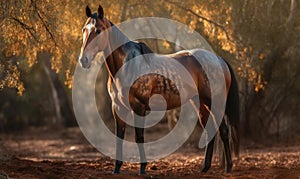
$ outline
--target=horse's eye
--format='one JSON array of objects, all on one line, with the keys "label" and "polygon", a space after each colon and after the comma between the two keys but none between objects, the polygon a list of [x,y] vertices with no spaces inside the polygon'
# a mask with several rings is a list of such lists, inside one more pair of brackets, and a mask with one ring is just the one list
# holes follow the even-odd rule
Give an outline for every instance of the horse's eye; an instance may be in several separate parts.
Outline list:
[{"label": "horse's eye", "polygon": [[96,33],[99,34],[101,33],[101,30],[100,29],[96,29]]},{"label": "horse's eye", "polygon": [[82,33],[84,33],[85,29],[86,28],[82,28]]}]

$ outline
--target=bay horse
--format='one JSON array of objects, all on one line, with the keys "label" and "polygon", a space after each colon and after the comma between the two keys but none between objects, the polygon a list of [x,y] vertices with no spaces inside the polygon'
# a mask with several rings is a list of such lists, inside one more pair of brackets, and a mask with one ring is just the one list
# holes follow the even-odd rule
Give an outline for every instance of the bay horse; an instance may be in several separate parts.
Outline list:
[{"label": "bay horse", "polygon": [[[115,121],[115,132],[118,138],[124,139],[124,136],[126,124],[116,112],[115,108],[120,108],[126,110],[130,110],[124,103],[124,97],[120,94],[121,87],[114,83],[118,70],[129,60],[141,55],[153,53],[146,44],[129,40],[117,27],[104,16],[104,11],[101,5],[99,5],[97,13],[92,13],[88,5],[86,8],[86,13],[87,19],[82,30],[83,34],[83,42],[79,58],[79,62],[82,68],[91,68],[91,63],[98,52],[103,52],[105,57],[105,65],[109,74],[107,85],[108,91],[112,101],[112,111]],[[218,56],[218,60],[222,67],[225,79],[226,96],[223,96],[226,100],[225,114],[228,120],[223,119],[218,129],[224,146],[225,164],[225,172],[231,172],[233,163],[232,162],[230,140],[233,140],[233,148],[236,155],[238,155],[239,147],[239,137],[238,133],[239,117],[239,102],[237,82],[231,66],[222,58]],[[149,111],[149,100],[151,96],[157,94],[161,95],[165,98],[167,105],[167,109],[174,109],[181,106],[180,96],[173,82],[161,75],[152,74],[148,74],[135,81],[131,87],[128,96],[131,109],[140,116],[145,116],[148,109]],[[194,109],[197,111],[200,123],[202,127],[206,125],[211,107],[211,95],[209,85],[207,82],[207,77],[202,67],[192,54],[185,51],[181,51],[167,56],[174,59],[187,69],[196,84],[198,92],[197,96],[200,100],[199,109]],[[140,174],[145,174],[147,163],[143,144],[144,142],[144,127],[135,127],[135,140],[138,146],[140,157]],[[206,147],[203,165],[201,172],[207,172],[211,166],[215,137],[214,135]],[[115,166],[113,173],[119,173],[123,162],[117,159],[122,159],[122,140],[117,140],[116,147],[116,155]],[[127,41],[114,50],[111,48],[119,39]],[[190,96],[184,101],[189,102],[193,102],[193,97]],[[192,52],[205,53],[202,49],[197,49]],[[233,135],[228,135],[231,130]]]}]

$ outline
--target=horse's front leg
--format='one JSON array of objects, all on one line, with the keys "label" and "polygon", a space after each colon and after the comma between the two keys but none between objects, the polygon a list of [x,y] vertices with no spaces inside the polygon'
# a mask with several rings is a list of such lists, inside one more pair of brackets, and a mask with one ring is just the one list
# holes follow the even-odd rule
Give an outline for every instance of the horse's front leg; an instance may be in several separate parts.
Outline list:
[{"label": "horse's front leg", "polygon": [[[146,174],[146,169],[147,161],[144,148],[144,128],[140,127],[135,127],[135,140],[138,146],[139,153],[140,157],[140,170],[139,174],[142,175],[142,174]],[[135,126],[144,126],[145,121],[144,121],[145,119],[140,117],[136,115],[135,116],[134,118]],[[140,115],[143,116],[145,115],[144,111],[143,114]]]},{"label": "horse's front leg", "polygon": [[115,174],[120,173],[120,169],[123,163],[122,160],[122,154],[123,142],[126,125],[126,123],[120,119],[118,115],[116,113],[114,107],[113,107],[112,111],[115,119],[115,131],[117,136],[116,143],[116,156],[115,167],[112,173]]}]

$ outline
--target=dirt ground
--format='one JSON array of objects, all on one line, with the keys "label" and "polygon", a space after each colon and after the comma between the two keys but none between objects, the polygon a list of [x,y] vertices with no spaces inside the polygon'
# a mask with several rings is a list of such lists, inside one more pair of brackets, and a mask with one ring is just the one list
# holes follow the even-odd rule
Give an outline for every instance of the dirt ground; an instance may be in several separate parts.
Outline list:
[{"label": "dirt ground", "polygon": [[40,128],[18,133],[0,135],[0,178],[87,178],[91,179],[96,178],[291,178],[300,179],[300,146],[286,146],[276,147],[276,145],[270,146],[260,146],[254,145],[242,146],[241,153],[239,159],[234,157],[233,173],[229,174],[224,173],[224,169],[219,167],[218,157],[214,158],[211,168],[207,174],[200,173],[201,166],[204,156],[204,152],[191,145],[186,145],[173,154],[163,159],[148,163],[147,169],[147,175],[138,176],[139,165],[132,163],[125,163],[122,168],[121,173],[116,175],[111,174],[113,168],[114,160],[104,156],[88,144],[78,128],[52,130]]}]

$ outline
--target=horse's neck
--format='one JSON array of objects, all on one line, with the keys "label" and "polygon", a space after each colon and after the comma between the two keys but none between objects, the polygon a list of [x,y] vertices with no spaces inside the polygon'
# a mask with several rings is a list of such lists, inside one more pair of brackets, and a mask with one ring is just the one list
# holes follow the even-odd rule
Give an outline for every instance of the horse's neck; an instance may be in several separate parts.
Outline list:
[{"label": "horse's neck", "polygon": [[127,36],[120,31],[117,27],[112,24],[112,26],[109,37],[109,42],[108,46],[104,51],[106,58],[106,59],[105,63],[111,79],[113,80],[116,74],[126,61],[127,61],[136,57],[136,56],[145,54],[149,53],[153,53],[149,47],[147,47],[147,45],[143,43],[138,43],[130,41]]},{"label": "horse's neck", "polygon": [[122,33],[117,27],[110,22],[111,26],[110,32],[109,33],[109,37],[108,41],[109,41],[108,47],[104,50],[104,54],[106,58],[105,63],[110,76],[113,79],[116,74],[118,71],[122,66],[124,62],[125,54],[123,46],[130,41],[127,36]]},{"label": "horse's neck", "polygon": [[125,58],[125,54],[122,49],[122,47],[119,47],[119,48],[115,50],[112,52],[108,49],[104,51],[106,58],[105,63],[108,73],[109,71],[109,76],[112,78],[114,78],[119,69],[122,67],[123,63],[123,59]]}]

